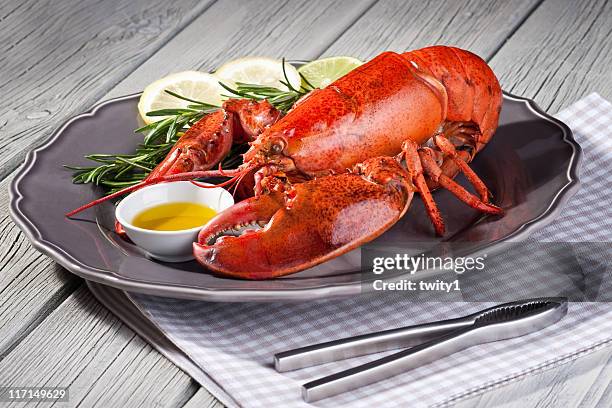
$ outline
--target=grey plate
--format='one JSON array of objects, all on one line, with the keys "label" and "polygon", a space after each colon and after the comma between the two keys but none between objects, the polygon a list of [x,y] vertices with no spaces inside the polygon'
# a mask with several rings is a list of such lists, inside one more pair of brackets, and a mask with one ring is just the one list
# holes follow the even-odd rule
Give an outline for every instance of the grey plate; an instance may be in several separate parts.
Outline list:
[{"label": "grey plate", "polygon": [[[62,168],[62,164],[86,164],[82,155],[93,152],[132,152],[142,136],[131,133],[137,126],[137,102],[139,93],[106,101],[67,122],[44,144],[29,154],[10,187],[11,197],[10,211],[14,220],[36,247],[72,272],[87,279],[127,290],[162,296],[217,301],[257,301],[302,300],[359,294],[361,290],[360,251],[355,251],[312,269],[283,278],[266,281],[245,281],[218,277],[201,268],[197,263],[166,264],[150,260],[137,248],[118,239],[112,231],[114,205],[105,204],[81,214],[78,219],[65,219],[64,213],[101,195],[101,189],[71,184],[71,172]],[[446,191],[436,191],[434,195],[446,220],[448,232],[443,240],[435,237],[420,200],[416,198],[405,217],[376,241],[376,245],[391,246],[400,242],[412,241],[434,245],[441,241],[477,243],[478,250],[493,250],[506,240],[522,240],[532,231],[545,225],[552,220],[563,204],[578,188],[577,169],[582,152],[566,125],[544,113],[530,100],[505,94],[499,129],[489,144],[475,159],[472,166],[490,188],[497,203],[507,210],[504,217],[484,217],[458,201]]]}]

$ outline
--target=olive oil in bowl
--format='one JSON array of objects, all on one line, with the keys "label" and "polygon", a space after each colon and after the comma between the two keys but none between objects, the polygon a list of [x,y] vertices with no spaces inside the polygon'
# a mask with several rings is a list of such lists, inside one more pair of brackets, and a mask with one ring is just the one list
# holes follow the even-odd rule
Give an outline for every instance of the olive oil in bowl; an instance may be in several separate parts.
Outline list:
[{"label": "olive oil in bowl", "polygon": [[212,185],[208,188],[202,188],[188,181],[177,181],[151,185],[135,191],[123,199],[117,206],[115,210],[115,218],[123,227],[128,237],[134,244],[142,249],[145,257],[166,262],[186,262],[194,259],[193,245],[198,239],[199,231],[212,217],[232,206],[234,202],[232,195],[225,189]]},{"label": "olive oil in bowl", "polygon": [[216,215],[216,211],[210,207],[200,204],[189,202],[176,202],[162,204],[144,210],[137,214],[132,221],[132,225],[139,228],[156,231],[174,231],[187,230],[205,225],[210,219]]}]

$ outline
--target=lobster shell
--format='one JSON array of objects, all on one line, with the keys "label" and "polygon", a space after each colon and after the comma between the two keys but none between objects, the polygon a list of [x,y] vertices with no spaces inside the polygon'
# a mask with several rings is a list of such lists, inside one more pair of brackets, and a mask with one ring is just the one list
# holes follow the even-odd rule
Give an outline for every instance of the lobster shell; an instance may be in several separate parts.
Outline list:
[{"label": "lobster shell", "polygon": [[451,122],[472,122],[478,126],[480,130],[475,153],[481,150],[489,141],[497,128],[502,101],[502,91],[496,76],[486,62],[478,56],[466,50],[445,46],[431,46],[402,54],[407,60],[415,63],[419,69],[424,71],[431,75],[441,82],[446,90],[448,98],[446,121]]}]

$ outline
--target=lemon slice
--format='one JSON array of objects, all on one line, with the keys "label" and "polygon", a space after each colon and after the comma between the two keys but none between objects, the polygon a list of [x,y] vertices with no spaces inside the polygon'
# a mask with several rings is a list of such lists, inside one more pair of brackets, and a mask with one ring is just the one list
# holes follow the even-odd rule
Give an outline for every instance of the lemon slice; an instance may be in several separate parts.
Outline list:
[{"label": "lemon slice", "polygon": [[180,95],[195,100],[218,106],[222,104],[223,99],[220,94],[228,92],[219,85],[217,76],[197,71],[186,71],[169,75],[154,82],[147,86],[143,92],[139,100],[138,107],[139,113],[144,122],[147,124],[166,118],[162,116],[146,116],[146,112],[162,109],[168,109],[183,108],[192,103],[175,97],[164,91],[168,90]]},{"label": "lemon slice", "polygon": [[[230,61],[226,63],[217,70],[215,74],[223,83],[231,87],[235,88],[237,82],[274,87],[285,91],[289,89],[280,82],[286,82],[281,60],[262,57],[247,57]],[[300,89],[301,79],[296,69],[290,64],[285,61],[285,71],[289,83],[296,89]]]},{"label": "lemon slice", "polygon": [[344,56],[337,56],[320,59],[307,63],[298,69],[298,73],[302,74],[307,80],[311,84],[315,87],[320,88],[324,88],[333,82],[346,74],[355,68],[363,64],[363,62],[356,58]]}]

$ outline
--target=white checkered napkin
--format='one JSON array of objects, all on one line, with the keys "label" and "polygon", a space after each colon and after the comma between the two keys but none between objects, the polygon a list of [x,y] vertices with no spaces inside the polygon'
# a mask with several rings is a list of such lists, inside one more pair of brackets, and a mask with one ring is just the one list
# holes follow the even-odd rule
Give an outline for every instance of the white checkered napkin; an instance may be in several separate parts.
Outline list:
[{"label": "white checkered napkin", "polygon": [[[160,298],[138,294],[129,294],[132,300],[155,325],[202,369],[206,377],[232,399],[229,403],[247,407],[307,407],[300,397],[300,385],[308,380],[377,358],[382,355],[366,356],[282,374],[275,372],[271,365],[272,354],[313,343],[424,322],[434,321],[470,313],[490,305],[482,303],[417,303],[408,301],[401,296],[377,296],[294,304],[223,304]],[[439,406],[485,390],[512,379],[565,362],[612,342],[612,303],[571,303],[566,317],[557,324],[523,337],[476,346],[381,382],[317,402],[315,406],[328,407],[348,406],[357,407]],[[593,93],[557,115],[572,128],[576,138],[583,148],[585,157],[581,173],[582,187],[555,222],[533,236],[539,240],[571,242],[612,242],[611,186],[612,156],[612,105]],[[539,262],[536,257],[525,262]]]},{"label": "white checkered napkin", "polygon": [[574,242],[612,242],[612,177],[610,173],[612,169],[612,104],[594,92],[559,113],[555,116],[568,125],[572,129],[575,139],[582,146],[584,155],[580,172],[581,188],[565,207],[554,223],[532,235],[532,238],[541,241]]}]

